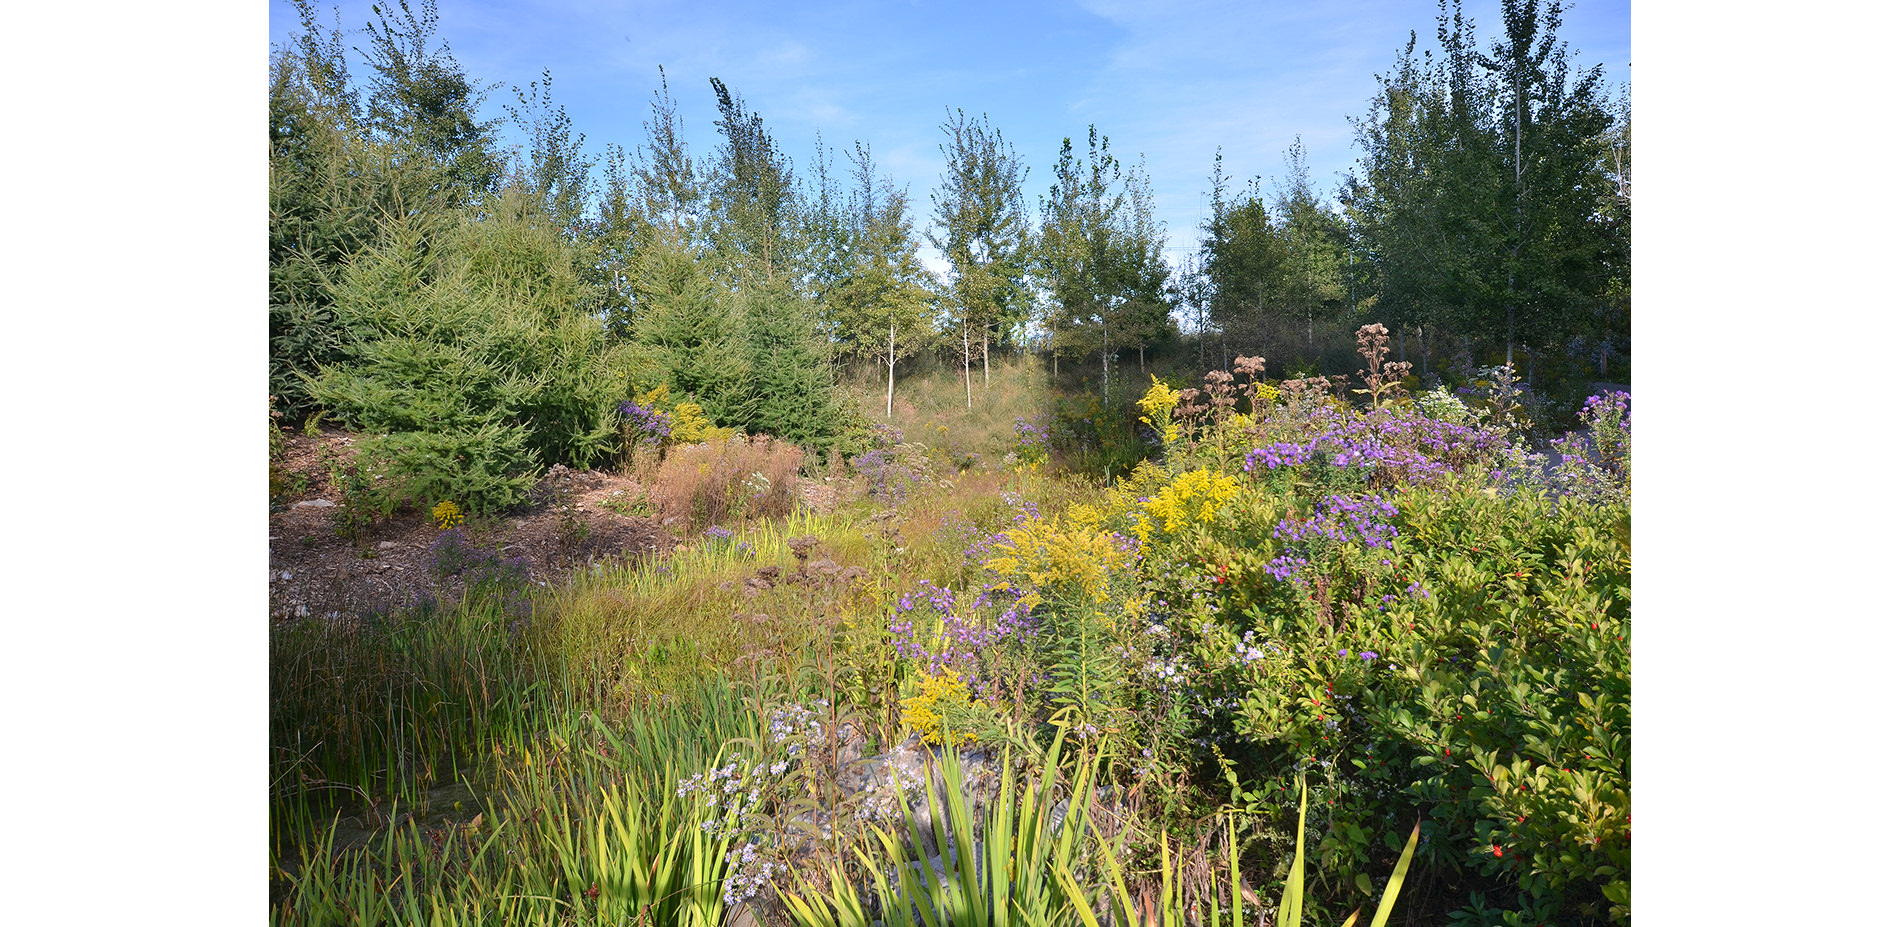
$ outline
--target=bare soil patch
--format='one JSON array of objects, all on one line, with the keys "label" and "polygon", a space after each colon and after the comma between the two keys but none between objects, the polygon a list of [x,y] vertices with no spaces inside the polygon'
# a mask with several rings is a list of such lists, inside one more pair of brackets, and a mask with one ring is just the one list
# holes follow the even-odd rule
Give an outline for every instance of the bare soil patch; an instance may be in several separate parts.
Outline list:
[{"label": "bare soil patch", "polygon": [[[347,620],[371,611],[384,611],[435,596],[452,598],[460,594],[460,578],[435,576],[433,546],[443,533],[426,512],[406,512],[375,523],[357,540],[338,535],[333,520],[342,498],[330,481],[330,464],[354,457],[353,436],[334,429],[315,436],[285,432],[280,463],[288,490],[273,506],[269,518],[269,601],[272,621],[313,617]],[[496,519],[474,519],[462,529],[471,545],[504,558],[523,557],[532,583],[558,585],[571,571],[602,560],[630,562],[672,549],[674,537],[658,518],[635,511],[646,489],[629,476],[603,471],[575,471],[557,466],[542,477],[525,508]],[[562,537],[562,488],[573,507],[570,524],[585,526]]]}]

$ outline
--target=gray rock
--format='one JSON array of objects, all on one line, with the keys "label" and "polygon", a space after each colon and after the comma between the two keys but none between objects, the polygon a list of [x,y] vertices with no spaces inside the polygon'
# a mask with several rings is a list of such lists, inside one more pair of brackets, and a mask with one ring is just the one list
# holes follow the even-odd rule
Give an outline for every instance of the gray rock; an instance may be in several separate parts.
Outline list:
[{"label": "gray rock", "polygon": [[336,503],[326,499],[317,499],[303,500],[295,503],[293,507],[309,507],[324,508],[335,507]]}]

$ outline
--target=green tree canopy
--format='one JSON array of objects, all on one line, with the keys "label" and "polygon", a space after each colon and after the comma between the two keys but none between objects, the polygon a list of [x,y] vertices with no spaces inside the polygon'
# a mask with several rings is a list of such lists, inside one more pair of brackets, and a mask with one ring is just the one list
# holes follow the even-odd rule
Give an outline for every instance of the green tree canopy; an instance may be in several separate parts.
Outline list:
[{"label": "green tree canopy", "polygon": [[1021,187],[1028,171],[1000,131],[990,127],[986,116],[972,119],[956,109],[941,127],[948,141],[939,147],[947,163],[940,188],[932,194],[935,224],[927,233],[927,240],[942,253],[949,266],[947,302],[952,314],[946,321],[965,345],[964,360],[967,393],[971,342],[981,351],[987,376],[988,347],[994,337],[1007,341],[1013,328],[1028,319],[1028,296],[1023,281],[1031,246],[1030,231],[1022,204]]}]

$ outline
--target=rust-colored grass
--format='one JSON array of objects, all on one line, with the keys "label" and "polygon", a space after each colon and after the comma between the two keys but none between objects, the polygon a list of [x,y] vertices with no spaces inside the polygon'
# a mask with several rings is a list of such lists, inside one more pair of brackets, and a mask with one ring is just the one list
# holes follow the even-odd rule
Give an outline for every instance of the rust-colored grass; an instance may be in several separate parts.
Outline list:
[{"label": "rust-colored grass", "polygon": [[794,478],[805,456],[800,448],[765,435],[722,442],[672,448],[659,467],[649,496],[658,504],[662,515],[696,527],[762,517],[782,517],[792,512]]}]

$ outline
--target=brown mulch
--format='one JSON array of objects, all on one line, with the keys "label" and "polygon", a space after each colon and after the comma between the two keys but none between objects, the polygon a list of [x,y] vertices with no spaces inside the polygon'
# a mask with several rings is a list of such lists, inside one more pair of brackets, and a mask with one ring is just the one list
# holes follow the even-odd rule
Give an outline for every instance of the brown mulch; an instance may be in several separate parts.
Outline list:
[{"label": "brown mulch", "polygon": [[[269,519],[269,604],[273,622],[309,617],[343,619],[408,604],[430,596],[459,594],[459,579],[434,577],[432,547],[443,533],[426,512],[407,512],[375,522],[358,540],[338,536],[333,521],[341,496],[329,481],[330,462],[352,458],[354,439],[343,431],[327,430],[316,436],[285,432],[280,463],[289,492],[273,504]],[[604,471],[574,471],[557,466],[544,476],[526,507],[499,518],[474,520],[462,529],[472,546],[507,558],[524,557],[532,583],[558,585],[571,571],[602,560],[633,561],[672,548],[672,535],[656,518],[624,513],[642,496],[642,486],[630,477]],[[562,544],[558,488],[567,487],[586,532],[577,543]]]}]

